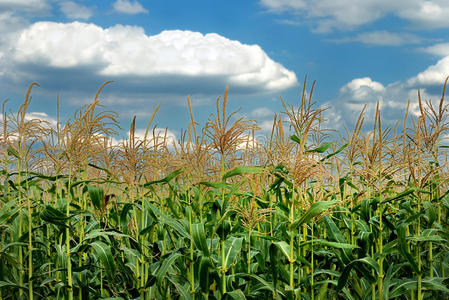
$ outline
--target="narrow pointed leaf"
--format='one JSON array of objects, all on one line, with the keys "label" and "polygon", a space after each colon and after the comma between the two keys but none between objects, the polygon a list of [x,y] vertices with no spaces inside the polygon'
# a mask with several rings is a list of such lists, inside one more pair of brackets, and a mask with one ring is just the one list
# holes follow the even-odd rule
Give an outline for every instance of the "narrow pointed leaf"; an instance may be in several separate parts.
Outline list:
[{"label": "narrow pointed leaf", "polygon": [[313,203],[309,209],[298,219],[295,221],[290,225],[290,229],[293,230],[305,223],[307,223],[314,217],[320,214],[328,209],[337,203],[336,199],[333,201],[325,201],[317,202]]},{"label": "narrow pointed leaf", "polygon": [[289,261],[294,261],[294,257],[291,256],[291,248],[289,244],[284,241],[279,241],[281,242],[274,242],[273,244],[277,246],[277,247],[283,254],[288,260]]},{"label": "narrow pointed leaf", "polygon": [[333,142],[327,142],[313,149],[310,149],[304,152],[308,153],[323,153],[329,149],[333,144]]},{"label": "narrow pointed leaf", "polygon": [[88,190],[90,198],[92,202],[97,209],[102,211],[105,205],[104,204],[104,192],[103,188],[94,186],[88,186]]},{"label": "narrow pointed leaf", "polygon": [[96,241],[90,244],[90,246],[94,249],[96,256],[101,262],[105,268],[106,274],[111,277],[114,273],[114,262],[111,251],[110,247],[104,243],[100,241]]},{"label": "narrow pointed leaf", "polygon": [[264,168],[258,167],[237,167],[223,175],[223,179],[226,179],[235,176],[250,173],[262,173],[264,170]]},{"label": "narrow pointed leaf", "polygon": [[239,238],[231,237],[225,243],[225,265],[226,269],[229,269],[236,259],[241,250],[242,246],[243,238]]},{"label": "narrow pointed leaf", "polygon": [[206,236],[203,223],[195,223],[197,224],[192,224],[192,237],[194,241],[196,248],[202,251],[206,256],[210,255],[208,246],[207,245]]},{"label": "narrow pointed leaf", "polygon": [[398,249],[401,254],[405,257],[412,267],[414,271],[418,274],[422,273],[419,270],[418,265],[414,258],[410,253],[408,250],[407,244],[406,231],[406,226],[405,224],[401,224],[398,228],[397,232],[398,234]]},{"label": "narrow pointed leaf", "polygon": [[237,300],[245,300],[246,298],[246,297],[242,291],[242,290],[238,289],[240,290],[234,290],[225,294],[225,296],[227,296],[232,299]]},{"label": "narrow pointed leaf", "polygon": [[162,280],[166,275],[169,269],[175,262],[179,257],[182,257],[182,254],[175,252],[168,256],[170,257],[164,259],[154,275],[157,278],[160,283]]}]

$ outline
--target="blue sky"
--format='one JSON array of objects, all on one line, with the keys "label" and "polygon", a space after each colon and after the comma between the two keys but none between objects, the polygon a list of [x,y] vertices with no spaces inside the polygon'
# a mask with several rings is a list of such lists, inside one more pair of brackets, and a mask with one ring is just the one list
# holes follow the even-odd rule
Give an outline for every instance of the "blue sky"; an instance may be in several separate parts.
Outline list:
[{"label": "blue sky", "polygon": [[369,115],[379,100],[387,125],[403,117],[408,98],[412,100],[412,112],[416,110],[417,88],[421,89],[425,99],[440,100],[443,81],[449,73],[449,2],[441,0],[364,0],[340,0],[182,1],[133,1],[129,0],[93,1],[20,0],[0,0],[0,100],[9,99],[7,108],[16,111],[30,82],[36,81],[41,85],[34,90],[28,117],[46,119],[53,123],[56,116],[56,94],[61,94],[61,115],[64,119],[72,117],[76,109],[92,100],[98,87],[107,80],[115,80],[101,94],[101,103],[120,114],[119,121],[124,130],[128,128],[133,116],[137,116],[138,131],[144,129],[157,103],[162,103],[154,124],[161,128],[169,127],[172,136],[179,136],[180,129],[188,127],[189,115],[186,110],[187,96],[191,94],[196,118],[202,126],[215,108],[215,100],[229,84],[229,109],[241,108],[240,114],[258,121],[262,133],[271,127],[273,114],[282,110],[280,95],[289,104],[298,104],[302,83],[307,73],[309,84],[317,80],[314,98],[318,107],[327,107],[328,127],[339,129],[352,124],[365,103]]}]

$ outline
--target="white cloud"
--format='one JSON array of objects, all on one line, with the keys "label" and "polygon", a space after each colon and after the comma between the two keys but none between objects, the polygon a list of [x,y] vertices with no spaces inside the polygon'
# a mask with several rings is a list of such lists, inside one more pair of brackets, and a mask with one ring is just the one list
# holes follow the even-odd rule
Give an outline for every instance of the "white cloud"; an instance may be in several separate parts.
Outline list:
[{"label": "white cloud", "polygon": [[118,0],[113,3],[113,8],[118,12],[128,14],[148,13],[148,10],[143,7],[138,1],[120,0]]},{"label": "white cloud", "polygon": [[449,2],[445,0],[397,0],[393,1],[389,0],[342,0],[338,1],[332,0],[261,0],[259,3],[269,11],[280,13],[287,12],[299,19],[305,18],[313,21],[315,30],[322,32],[326,32],[335,29],[353,29],[372,22],[391,14],[409,22],[414,25],[427,28],[444,28],[449,27]]},{"label": "white cloud", "polygon": [[364,77],[362,78],[358,78],[354,79],[345,85],[340,89],[340,94],[346,94],[350,95],[353,99],[362,101],[367,99],[366,97],[375,93],[381,94],[385,91],[385,87],[381,83],[374,81],[368,77]]},{"label": "white cloud", "polygon": [[398,16],[409,21],[418,26],[422,26],[428,28],[444,28],[449,27],[449,2],[445,0],[413,0],[410,4],[397,9],[395,12]]},{"label": "white cloud", "polygon": [[67,18],[72,19],[89,19],[92,15],[92,10],[88,7],[75,3],[77,2],[69,1],[65,1],[60,3],[60,5],[61,11],[65,14]]},{"label": "white cloud", "polygon": [[3,11],[15,11],[13,12],[19,11],[24,12],[39,13],[46,12],[50,9],[50,5],[48,1],[44,0],[0,0],[0,12]]},{"label": "white cloud", "polygon": [[247,136],[242,136],[242,141],[236,146],[236,150],[253,150],[263,147],[263,143],[261,143],[259,139],[250,135],[245,135]]},{"label": "white cloud", "polygon": [[422,39],[415,35],[406,33],[397,33],[386,31],[372,31],[358,34],[355,37],[351,37],[331,40],[337,42],[358,42],[369,45],[384,46],[399,46],[407,44],[416,44],[421,43]]},{"label": "white cloud", "polygon": [[29,112],[31,113],[26,113],[25,118],[26,121],[30,121],[35,119],[40,120],[46,122],[48,122],[48,124],[54,127],[58,126],[57,125],[57,120],[51,117],[46,113],[44,112]]},{"label": "white cloud", "polygon": [[265,120],[257,123],[257,127],[258,125],[262,131],[268,133],[272,131],[273,127],[273,119],[271,120]]},{"label": "white cloud", "polygon": [[393,126],[395,122],[402,119],[409,98],[416,98],[416,91],[406,87],[404,83],[396,82],[385,86],[380,83],[375,81],[368,77],[354,79],[343,86],[340,90],[338,97],[324,104],[322,108],[327,108],[324,113],[324,118],[327,119],[327,124],[322,127],[339,130],[340,132],[344,129],[343,126],[353,127],[360,113],[365,105],[365,123],[370,129],[373,123],[376,107],[378,102],[380,107],[384,126]]},{"label": "white cloud", "polygon": [[301,0],[261,0],[260,3],[271,11],[273,12],[286,11],[291,9],[298,10],[306,9],[307,7],[307,1]]},{"label": "white cloud", "polygon": [[295,74],[271,59],[267,55],[258,45],[247,45],[213,33],[203,35],[197,32],[176,30],[162,32],[156,35],[148,36],[141,27],[117,25],[104,29],[96,25],[79,22],[67,23],[37,22],[22,32],[16,43],[13,45],[14,51],[13,59],[20,64],[33,64],[54,68],[79,68],[86,67],[93,68],[99,76],[138,76],[142,78],[148,77],[179,76],[188,79],[206,76],[220,78],[226,83],[239,87],[254,89],[259,92],[282,90],[296,85],[297,81]]},{"label": "white cloud", "polygon": [[393,127],[399,120],[401,123],[405,115],[407,105],[409,98],[411,101],[409,112],[410,117],[419,115],[418,94],[418,89],[420,89],[421,99],[432,102],[435,105],[440,100],[442,87],[445,77],[440,72],[428,73],[429,69],[405,81],[399,81],[384,85],[371,79],[370,77],[358,78],[352,80],[346,84],[340,89],[339,94],[335,99],[324,104],[323,107],[330,108],[324,112],[325,119],[328,119],[327,126],[341,131],[344,126],[353,127],[362,109],[366,104],[365,115],[365,123],[369,129],[372,128],[377,103],[379,103],[384,127],[388,126]]},{"label": "white cloud", "polygon": [[423,52],[442,57],[449,56],[449,43],[440,43],[428,47],[420,48],[419,50]]},{"label": "white cloud", "polygon": [[268,108],[264,107],[260,107],[255,109],[249,113],[249,116],[253,118],[261,118],[272,117],[274,116],[274,112]]},{"label": "white cloud", "polygon": [[408,80],[407,83],[410,86],[414,86],[414,87],[434,85],[435,86],[442,85],[446,77],[449,76],[449,55],[440,60],[434,65],[428,67],[427,69],[413,77]]}]

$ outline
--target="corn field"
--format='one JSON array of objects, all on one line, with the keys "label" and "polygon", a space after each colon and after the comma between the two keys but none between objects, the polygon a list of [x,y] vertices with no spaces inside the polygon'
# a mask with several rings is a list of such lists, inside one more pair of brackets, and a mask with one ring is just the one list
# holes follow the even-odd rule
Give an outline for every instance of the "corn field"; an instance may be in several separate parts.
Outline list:
[{"label": "corn field", "polygon": [[436,105],[418,96],[419,111],[411,115],[409,105],[402,121],[393,127],[383,126],[379,104],[373,114],[374,126],[365,130],[366,109],[361,112],[354,128],[338,135],[325,130],[324,110],[316,107],[312,100],[313,84],[306,95],[306,81],[298,105],[283,104],[283,112],[274,115],[272,131],[263,139],[256,138],[257,122],[242,118],[238,111],[227,112],[227,91],[216,101],[216,110],[202,127],[195,120],[189,97],[190,122],[176,142],[152,125],[159,106],[154,109],[143,138],[136,136],[135,117],[131,124],[127,140],[116,142],[112,139],[118,129],[117,114],[100,107],[99,97],[107,82],[98,91],[92,104],[81,108],[64,124],[58,119],[56,125],[26,116],[35,82],[28,89],[25,100],[16,113],[6,113],[8,102],[4,102],[1,140],[0,231],[0,299],[373,299],[449,299],[449,293],[449,181],[448,148],[443,141],[448,134],[448,105],[444,103],[444,86],[441,100]]}]

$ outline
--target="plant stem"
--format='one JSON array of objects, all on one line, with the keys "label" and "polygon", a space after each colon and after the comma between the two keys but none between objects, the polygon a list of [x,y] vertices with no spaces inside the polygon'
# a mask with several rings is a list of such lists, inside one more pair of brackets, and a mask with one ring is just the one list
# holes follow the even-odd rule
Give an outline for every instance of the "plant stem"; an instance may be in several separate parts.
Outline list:
[{"label": "plant stem", "polygon": [[[289,260],[290,266],[290,276],[289,281],[292,297],[294,294],[294,258],[293,260],[294,254],[294,230],[290,228],[290,262]],[[293,224],[294,220],[294,186],[293,189],[291,197],[290,218],[290,224]],[[301,278],[298,278],[298,282],[299,280]]]},{"label": "plant stem", "polygon": [[69,218],[70,214],[71,192],[72,170],[72,160],[70,160],[69,172],[67,197],[66,212],[67,221],[66,222],[66,252],[67,264],[68,286],[68,298],[69,300],[73,300],[73,293],[72,270],[71,260],[70,245],[70,222],[68,218]]},{"label": "plant stem", "polygon": [[187,191],[187,195],[189,206],[189,211],[188,215],[189,221],[189,232],[191,237],[190,242],[190,265],[189,269],[190,275],[190,285],[192,297],[193,300],[195,299],[195,288],[194,267],[194,245],[193,240],[192,219],[192,210],[190,193],[191,192]]}]

